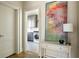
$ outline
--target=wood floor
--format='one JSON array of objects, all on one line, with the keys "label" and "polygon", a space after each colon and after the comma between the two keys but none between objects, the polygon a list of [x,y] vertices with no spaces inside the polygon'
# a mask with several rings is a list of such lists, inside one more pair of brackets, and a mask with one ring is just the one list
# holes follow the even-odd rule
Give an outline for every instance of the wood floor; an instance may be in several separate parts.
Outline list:
[{"label": "wood floor", "polygon": [[6,58],[39,58],[38,54],[31,52],[24,52],[20,53],[18,56],[18,54],[14,54]]}]

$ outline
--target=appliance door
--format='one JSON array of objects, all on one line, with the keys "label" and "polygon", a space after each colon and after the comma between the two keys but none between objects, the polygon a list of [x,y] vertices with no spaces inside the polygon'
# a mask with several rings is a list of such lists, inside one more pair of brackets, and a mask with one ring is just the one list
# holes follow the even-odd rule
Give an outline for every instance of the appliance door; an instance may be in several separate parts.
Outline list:
[{"label": "appliance door", "polygon": [[34,32],[33,36],[34,34],[34,42],[39,43],[39,32],[37,31],[35,32]]}]

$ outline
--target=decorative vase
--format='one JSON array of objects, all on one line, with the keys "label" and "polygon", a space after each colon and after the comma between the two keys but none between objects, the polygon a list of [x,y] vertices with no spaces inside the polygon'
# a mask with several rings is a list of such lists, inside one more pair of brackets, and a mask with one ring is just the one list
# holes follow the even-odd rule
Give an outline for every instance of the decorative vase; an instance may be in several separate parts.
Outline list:
[{"label": "decorative vase", "polygon": [[61,44],[64,44],[64,40],[59,40],[60,45]]}]

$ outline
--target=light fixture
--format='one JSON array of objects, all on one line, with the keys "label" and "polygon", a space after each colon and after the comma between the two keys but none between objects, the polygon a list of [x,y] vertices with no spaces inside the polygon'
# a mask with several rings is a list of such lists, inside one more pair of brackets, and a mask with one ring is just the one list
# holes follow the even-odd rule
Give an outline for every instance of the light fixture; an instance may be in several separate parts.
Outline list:
[{"label": "light fixture", "polygon": [[73,25],[70,23],[66,23],[68,24],[63,24],[63,32],[73,32]]}]

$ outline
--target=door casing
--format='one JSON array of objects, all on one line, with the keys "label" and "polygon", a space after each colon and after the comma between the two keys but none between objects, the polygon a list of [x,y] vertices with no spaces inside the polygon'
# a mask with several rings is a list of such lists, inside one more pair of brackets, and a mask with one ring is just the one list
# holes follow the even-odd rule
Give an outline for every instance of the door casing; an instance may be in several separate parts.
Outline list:
[{"label": "door casing", "polygon": [[[39,29],[39,43],[40,41],[40,8],[37,9],[29,11],[25,11],[24,14],[24,29],[23,27],[24,31],[23,29],[24,33],[23,31],[24,37],[23,43],[24,47],[23,45],[24,51],[26,51],[27,47],[27,26],[28,22],[27,17],[30,15],[38,15],[38,18],[39,22],[38,23],[39,27],[38,25]],[[40,42],[39,45],[39,51],[38,56],[40,53]]]}]

